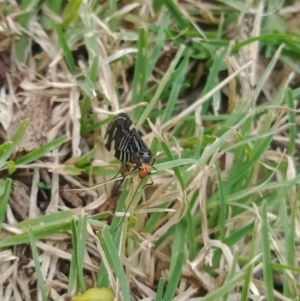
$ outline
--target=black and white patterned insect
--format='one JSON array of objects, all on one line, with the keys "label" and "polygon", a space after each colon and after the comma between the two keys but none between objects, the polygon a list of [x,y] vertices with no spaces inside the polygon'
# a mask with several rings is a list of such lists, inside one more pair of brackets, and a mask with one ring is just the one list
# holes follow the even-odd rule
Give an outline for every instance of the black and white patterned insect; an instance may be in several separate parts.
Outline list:
[{"label": "black and white patterned insect", "polygon": [[[124,113],[119,113],[112,121],[108,127],[105,137],[106,142],[105,145],[108,151],[114,151],[114,156],[122,162],[129,172],[137,170],[139,171],[139,178],[142,179],[151,174],[151,165],[153,162],[153,156],[151,152],[142,139],[136,130],[131,120],[128,115]],[[121,170],[122,173],[122,167]]]}]

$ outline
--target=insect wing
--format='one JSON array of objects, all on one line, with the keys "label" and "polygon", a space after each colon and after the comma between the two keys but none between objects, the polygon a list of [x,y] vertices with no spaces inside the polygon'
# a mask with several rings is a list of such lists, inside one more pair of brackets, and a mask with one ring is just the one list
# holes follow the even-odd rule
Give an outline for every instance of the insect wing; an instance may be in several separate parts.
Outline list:
[{"label": "insect wing", "polygon": [[109,151],[114,150],[115,152],[114,156],[122,162],[124,163],[129,162],[133,162],[139,155],[140,151],[145,151],[151,154],[149,150],[146,145],[137,132],[130,118],[125,113],[121,113],[112,121],[107,130],[105,137],[107,141],[105,145]]},{"label": "insect wing", "polygon": [[122,138],[124,138],[124,133],[125,135],[129,133],[130,133],[130,127],[132,124],[132,122],[126,114],[121,113],[116,117],[113,120],[110,124],[105,135],[106,143],[105,145],[109,152],[113,149],[121,149]]}]

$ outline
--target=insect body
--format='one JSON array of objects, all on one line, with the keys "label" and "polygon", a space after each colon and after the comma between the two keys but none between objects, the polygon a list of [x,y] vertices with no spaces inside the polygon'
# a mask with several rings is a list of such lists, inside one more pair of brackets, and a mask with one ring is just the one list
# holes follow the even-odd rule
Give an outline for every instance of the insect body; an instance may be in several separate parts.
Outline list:
[{"label": "insect body", "polygon": [[153,156],[151,152],[142,139],[136,130],[131,120],[128,115],[124,113],[121,113],[117,116],[116,116],[110,124],[105,135],[106,143],[105,145],[108,151],[115,150],[114,156],[121,161],[123,165],[121,169],[121,173],[128,173],[137,170],[139,171],[139,178],[142,179],[151,174],[151,164],[153,160]]}]

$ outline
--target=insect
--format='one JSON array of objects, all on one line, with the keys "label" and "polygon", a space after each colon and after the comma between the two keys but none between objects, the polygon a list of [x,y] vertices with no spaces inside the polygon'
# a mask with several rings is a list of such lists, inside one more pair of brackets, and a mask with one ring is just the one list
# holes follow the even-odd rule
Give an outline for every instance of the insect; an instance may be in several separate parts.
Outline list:
[{"label": "insect", "polygon": [[128,115],[124,113],[120,113],[120,114],[116,116],[110,124],[105,135],[106,143],[105,145],[108,151],[115,150],[114,156],[118,159],[123,163],[119,173],[121,172],[124,175],[138,170],[139,174],[139,178],[142,179],[151,174],[151,166],[153,162],[153,156],[151,152],[142,139],[136,130],[131,120]]},{"label": "insect", "polygon": [[[136,130],[131,120],[128,115],[124,113],[119,113],[112,121],[108,127],[105,137],[106,142],[105,145],[108,151],[114,151],[114,156],[122,162],[123,164],[120,170],[116,176],[120,173],[124,176],[120,184],[121,185],[127,175],[132,173],[138,171],[140,180],[151,174],[151,167],[154,162],[153,155]],[[123,221],[127,212],[138,189],[137,189],[132,198],[126,210],[124,215],[116,229],[113,232],[117,230]],[[152,183],[147,185],[154,184]]]}]

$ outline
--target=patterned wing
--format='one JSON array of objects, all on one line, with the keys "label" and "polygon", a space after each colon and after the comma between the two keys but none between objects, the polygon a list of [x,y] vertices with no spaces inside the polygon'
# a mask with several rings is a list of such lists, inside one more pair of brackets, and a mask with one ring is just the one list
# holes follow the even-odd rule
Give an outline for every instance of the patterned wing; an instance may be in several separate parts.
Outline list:
[{"label": "patterned wing", "polygon": [[114,150],[115,152],[114,156],[122,162],[124,163],[129,162],[134,162],[141,152],[147,152],[147,151],[151,154],[149,150],[137,132],[131,120],[126,113],[120,113],[111,123],[108,128],[105,137],[106,141],[107,141],[105,145],[108,151]]}]

